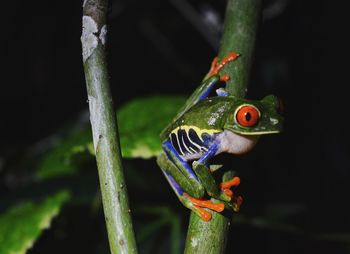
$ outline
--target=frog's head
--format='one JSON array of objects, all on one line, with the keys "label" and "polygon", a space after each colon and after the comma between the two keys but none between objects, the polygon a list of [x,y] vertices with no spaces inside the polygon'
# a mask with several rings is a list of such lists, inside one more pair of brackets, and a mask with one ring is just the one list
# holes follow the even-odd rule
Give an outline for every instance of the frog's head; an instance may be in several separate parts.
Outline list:
[{"label": "frog's head", "polygon": [[266,134],[279,133],[282,129],[282,124],[283,118],[279,113],[281,105],[279,99],[273,95],[269,95],[264,98],[260,101],[256,101],[243,99],[237,99],[232,112],[228,117],[224,128],[229,130],[235,133],[243,135],[261,135]]}]

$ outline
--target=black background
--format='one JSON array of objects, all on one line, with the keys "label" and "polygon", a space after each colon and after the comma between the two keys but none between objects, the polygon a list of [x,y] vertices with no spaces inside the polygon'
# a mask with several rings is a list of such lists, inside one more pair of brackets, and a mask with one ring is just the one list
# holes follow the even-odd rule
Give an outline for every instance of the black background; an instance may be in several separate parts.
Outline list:
[{"label": "black background", "polygon": [[[300,227],[309,237],[275,231],[239,226],[232,232],[235,246],[243,253],[259,250],[264,253],[347,253],[349,238],[349,210],[348,201],[350,173],[349,169],[348,116],[348,63],[346,43],[344,37],[348,33],[342,6],[323,1],[281,1],[264,2],[264,16],[259,31],[248,97],[258,99],[270,93],[280,96],[285,103],[285,128],[282,134],[262,138],[256,149],[248,156],[237,162],[242,181],[241,190],[246,196],[246,212],[255,215],[268,214],[267,204],[296,204],[297,212],[288,219],[288,224]],[[1,60],[2,64],[0,103],[1,123],[0,164],[0,176],[5,180],[8,173],[7,166],[12,164],[36,142],[49,136],[69,122],[75,121],[88,108],[80,45],[82,1],[7,1],[1,6],[2,44]],[[220,27],[211,28],[208,24],[200,23],[204,33],[198,30],[179,7],[183,1],[123,1],[114,1],[109,17],[108,54],[112,91],[116,107],[134,98],[157,94],[179,94],[188,95],[193,91],[208,69],[211,61],[217,52],[220,35]],[[199,18],[209,9],[218,13],[219,22],[223,21],[225,1],[202,1],[188,1]],[[328,234],[346,234],[347,241],[324,239],[319,237]],[[9,190],[8,181],[2,180],[0,190]],[[240,171],[244,164],[248,164],[247,171]]]}]

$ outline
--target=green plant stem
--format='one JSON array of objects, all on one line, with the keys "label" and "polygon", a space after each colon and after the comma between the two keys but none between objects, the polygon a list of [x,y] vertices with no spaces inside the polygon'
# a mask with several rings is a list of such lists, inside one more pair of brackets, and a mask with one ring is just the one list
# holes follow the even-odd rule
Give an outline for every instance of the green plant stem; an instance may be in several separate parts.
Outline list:
[{"label": "green plant stem", "polygon": [[90,114],[90,119],[92,127],[94,147],[96,156],[103,206],[111,253],[137,253],[135,240],[128,202],[127,192],[123,174],[122,162],[120,148],[117,125],[116,115],[113,109],[113,104],[110,90],[105,52],[106,32],[106,15],[108,7],[108,0],[85,0],[83,7],[83,30],[81,39],[83,51],[83,61],[88,95]]},{"label": "green plant stem", "polygon": [[[245,97],[248,85],[250,69],[252,62],[257,27],[260,14],[261,0],[228,0],[225,17],[224,26],[224,30],[221,42],[221,46],[218,54],[219,60],[233,50],[241,55],[235,62],[228,64],[220,71],[220,75],[227,74],[231,77],[227,83],[226,88],[229,93],[239,97]],[[225,249],[227,233],[230,225],[231,216],[227,217],[220,213],[212,212],[213,217],[209,222],[205,222],[192,212],[191,215],[185,247],[185,253],[200,253],[213,254],[224,253]],[[232,177],[233,172],[229,171],[224,175],[223,180],[227,180],[228,177]]]},{"label": "green plant stem", "polygon": [[232,64],[228,64],[221,70],[220,74],[228,74],[230,78],[226,85],[228,92],[238,97],[244,98],[246,94],[249,81],[250,71],[253,60],[254,48],[258,23],[260,16],[261,0],[228,0],[225,17],[224,26],[224,30],[218,55],[219,59],[227,55],[230,51],[234,51],[240,54],[240,57]]}]

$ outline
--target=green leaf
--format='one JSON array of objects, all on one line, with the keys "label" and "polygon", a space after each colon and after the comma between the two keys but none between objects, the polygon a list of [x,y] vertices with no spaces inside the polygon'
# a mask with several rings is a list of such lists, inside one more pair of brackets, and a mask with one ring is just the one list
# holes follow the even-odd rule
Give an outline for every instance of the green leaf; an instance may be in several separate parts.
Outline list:
[{"label": "green leaf", "polygon": [[36,178],[40,180],[46,179],[59,176],[73,174],[78,170],[78,164],[73,160],[80,154],[93,154],[92,140],[91,135],[91,128],[88,126],[78,131],[75,131],[56,145],[53,149],[46,154],[40,162],[36,171]]},{"label": "green leaf", "polygon": [[[140,158],[147,159],[158,156],[161,151],[161,142],[159,136],[160,132],[170,123],[178,110],[185,103],[185,97],[179,96],[151,96],[153,97],[140,98],[129,102],[119,109],[117,113],[122,154],[124,158]],[[50,151],[46,154],[40,162],[35,174],[37,180],[42,180],[59,176],[74,174],[79,168],[79,163],[76,159],[79,155],[82,156],[81,160],[85,160],[94,154],[91,130],[89,123],[86,127],[72,133],[60,142]]]},{"label": "green leaf", "polygon": [[43,230],[49,228],[52,220],[60,211],[62,206],[69,198],[69,193],[66,191],[60,191],[53,195],[48,197],[40,203],[35,203],[32,201],[27,201],[10,208],[2,214],[0,216],[0,254],[19,254],[26,253],[27,250],[32,247],[35,241],[40,235]]},{"label": "green leaf", "polygon": [[161,151],[161,142],[159,136],[160,133],[171,121],[180,107],[184,104],[186,98],[179,96],[154,96],[152,97],[138,99],[130,102],[120,109],[117,114],[118,118],[119,130],[122,153],[124,158],[142,158],[147,159],[159,155]]}]

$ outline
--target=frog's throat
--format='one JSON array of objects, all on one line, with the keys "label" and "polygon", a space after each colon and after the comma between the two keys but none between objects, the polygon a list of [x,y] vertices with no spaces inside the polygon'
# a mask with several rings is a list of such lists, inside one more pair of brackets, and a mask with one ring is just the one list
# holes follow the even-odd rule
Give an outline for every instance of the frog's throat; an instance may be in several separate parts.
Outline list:
[{"label": "frog's throat", "polygon": [[220,147],[217,153],[243,154],[249,152],[256,144],[258,140],[259,136],[260,135],[249,135],[251,136],[238,134],[232,131],[226,130],[225,131],[221,133],[216,136],[216,140],[219,144],[220,142]]}]

